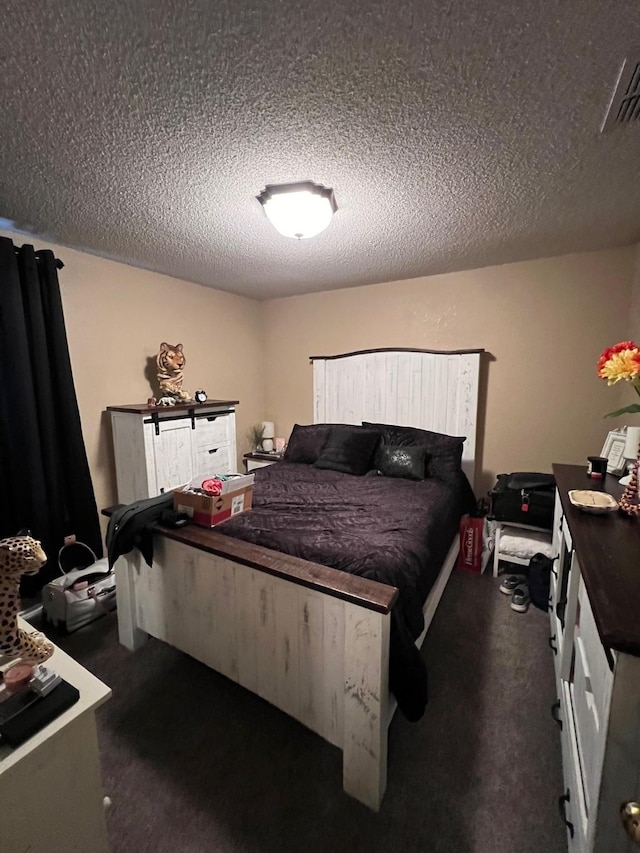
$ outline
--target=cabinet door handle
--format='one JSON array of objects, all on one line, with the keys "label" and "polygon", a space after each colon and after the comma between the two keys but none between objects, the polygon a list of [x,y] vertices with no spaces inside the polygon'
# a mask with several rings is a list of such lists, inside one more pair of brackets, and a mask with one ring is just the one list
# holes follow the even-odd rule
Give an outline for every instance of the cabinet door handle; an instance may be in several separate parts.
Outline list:
[{"label": "cabinet door handle", "polygon": [[640,805],[636,802],[627,802],[622,804],[620,811],[621,820],[626,833],[636,846],[640,846]]},{"label": "cabinet door handle", "polygon": [[212,448],[208,450],[209,455],[210,454],[213,454],[217,452],[219,449],[220,448]]},{"label": "cabinet door handle", "polygon": [[554,634],[555,635],[548,637],[548,642],[549,646],[555,655],[556,655],[558,650],[554,643],[556,640],[556,635]]},{"label": "cabinet door handle", "polygon": [[574,827],[572,823],[566,819],[566,811],[565,809],[566,803],[570,802],[570,791],[568,787],[566,793],[562,795],[558,798],[558,805],[560,816],[569,833],[572,840],[574,836]]},{"label": "cabinet door handle", "polygon": [[558,700],[551,705],[550,711],[552,719],[558,724],[561,732],[563,728],[563,723],[560,717],[560,700]]},{"label": "cabinet door handle", "polygon": [[216,420],[217,420],[218,416],[216,415],[212,415],[214,416],[207,416],[207,418],[206,418],[208,422],[212,422]]},{"label": "cabinet door handle", "polygon": [[562,621],[564,618],[567,601],[567,597],[563,597],[557,602],[556,607],[556,614],[558,618]]}]

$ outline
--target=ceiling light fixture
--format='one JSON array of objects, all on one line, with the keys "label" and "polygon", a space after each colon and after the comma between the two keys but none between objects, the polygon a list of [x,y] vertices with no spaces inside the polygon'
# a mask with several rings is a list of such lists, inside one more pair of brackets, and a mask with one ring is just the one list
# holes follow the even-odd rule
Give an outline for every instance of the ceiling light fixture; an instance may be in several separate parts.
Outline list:
[{"label": "ceiling light fixture", "polygon": [[277,185],[267,185],[257,198],[263,207],[266,215],[279,233],[285,236],[300,239],[309,238],[317,235],[327,228],[337,207],[333,190],[309,181]]}]

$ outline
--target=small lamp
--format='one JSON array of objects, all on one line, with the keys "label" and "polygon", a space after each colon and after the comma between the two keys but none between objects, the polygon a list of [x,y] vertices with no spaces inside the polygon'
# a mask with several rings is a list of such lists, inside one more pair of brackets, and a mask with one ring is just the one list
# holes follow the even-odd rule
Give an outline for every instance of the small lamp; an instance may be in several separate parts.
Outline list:
[{"label": "small lamp", "polygon": [[623,453],[625,459],[628,460],[628,474],[620,479],[619,483],[624,486],[629,485],[634,467],[640,451],[640,427],[627,427],[625,445]]},{"label": "small lamp", "polygon": [[303,239],[315,236],[327,228],[337,207],[333,190],[309,181],[277,185],[267,185],[257,198],[263,207],[265,214],[280,234],[297,239]]},{"label": "small lamp", "polygon": [[262,422],[263,432],[262,449],[267,452],[271,452],[274,447],[274,443],[273,441],[275,434],[274,422]]}]

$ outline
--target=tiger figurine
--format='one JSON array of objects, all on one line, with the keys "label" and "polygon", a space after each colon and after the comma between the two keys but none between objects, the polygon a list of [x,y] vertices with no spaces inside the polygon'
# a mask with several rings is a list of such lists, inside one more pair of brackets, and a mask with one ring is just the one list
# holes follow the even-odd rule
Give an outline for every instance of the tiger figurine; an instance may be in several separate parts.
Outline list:
[{"label": "tiger figurine", "polygon": [[53,654],[54,646],[40,633],[26,631],[18,627],[18,613],[20,609],[20,598],[19,587],[21,575],[35,575],[47,561],[47,557],[42,548],[41,543],[30,536],[16,536],[0,540],[0,665],[20,659],[36,663],[43,663]]},{"label": "tiger figurine", "polygon": [[182,389],[183,371],[186,361],[183,351],[183,344],[174,346],[164,342],[160,346],[160,350],[156,358],[157,368],[157,375],[160,391],[160,396],[172,398],[178,401],[188,401],[192,399],[189,393]]}]

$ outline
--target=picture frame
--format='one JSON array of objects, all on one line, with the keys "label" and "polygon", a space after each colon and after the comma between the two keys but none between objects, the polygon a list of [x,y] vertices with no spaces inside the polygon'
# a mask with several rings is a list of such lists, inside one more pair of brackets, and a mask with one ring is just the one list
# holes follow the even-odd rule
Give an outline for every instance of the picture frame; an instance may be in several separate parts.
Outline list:
[{"label": "picture frame", "polygon": [[617,429],[609,432],[606,438],[600,456],[608,458],[607,472],[617,476],[622,474],[626,469],[626,459],[624,455],[624,451],[626,440],[626,429]]}]

